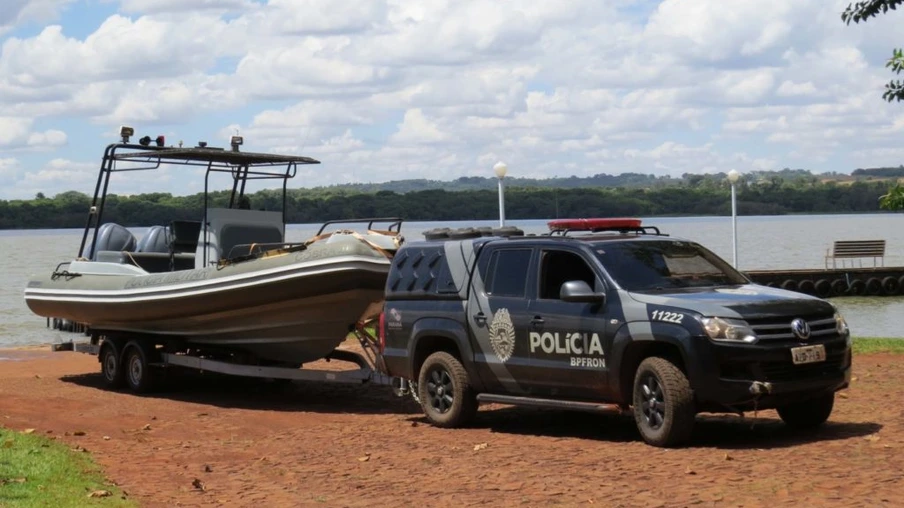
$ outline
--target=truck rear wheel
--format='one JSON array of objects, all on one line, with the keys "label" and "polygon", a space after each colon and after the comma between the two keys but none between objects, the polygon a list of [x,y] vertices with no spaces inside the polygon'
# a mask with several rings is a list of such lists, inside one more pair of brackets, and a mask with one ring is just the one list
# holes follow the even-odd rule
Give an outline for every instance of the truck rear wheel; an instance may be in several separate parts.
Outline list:
[{"label": "truck rear wheel", "polygon": [[809,429],[817,427],[827,421],[833,409],[834,401],[834,393],[827,393],[799,403],[778,407],[777,412],[784,423],[790,427],[797,429]]},{"label": "truck rear wheel", "polygon": [[419,372],[418,393],[422,408],[430,422],[439,427],[450,428],[465,425],[475,416],[477,408],[477,401],[469,382],[468,375],[460,361],[450,354],[445,352],[437,352],[430,355],[424,362]]},{"label": "truck rear wheel", "polygon": [[635,421],[643,440],[652,446],[663,447],[676,446],[689,440],[693,430],[696,415],[693,392],[686,376],[675,364],[661,357],[650,357],[641,362],[635,374],[633,394],[633,406]]}]

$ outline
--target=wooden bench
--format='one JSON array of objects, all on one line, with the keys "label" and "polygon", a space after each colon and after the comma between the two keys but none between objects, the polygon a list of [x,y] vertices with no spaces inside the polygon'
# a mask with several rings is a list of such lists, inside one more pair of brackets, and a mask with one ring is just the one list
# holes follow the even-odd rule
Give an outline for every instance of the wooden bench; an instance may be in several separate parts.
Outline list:
[{"label": "wooden bench", "polygon": [[858,240],[856,241],[835,241],[833,247],[827,250],[825,258],[825,265],[828,270],[828,262],[831,258],[833,267],[837,269],[836,262],[837,259],[841,259],[843,269],[845,265],[844,259],[851,259],[851,268],[853,268],[853,260],[858,258],[862,269],[862,258],[873,258],[874,267],[877,267],[877,260],[881,261],[881,266],[884,266],[884,260],[886,240]]}]

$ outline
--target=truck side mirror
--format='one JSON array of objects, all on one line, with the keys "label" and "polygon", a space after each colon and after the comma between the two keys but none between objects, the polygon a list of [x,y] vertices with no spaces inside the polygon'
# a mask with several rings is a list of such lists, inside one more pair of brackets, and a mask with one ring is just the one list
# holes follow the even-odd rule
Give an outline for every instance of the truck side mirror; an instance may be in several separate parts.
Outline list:
[{"label": "truck side mirror", "polygon": [[594,303],[604,304],[607,296],[603,293],[596,293],[585,281],[579,280],[568,281],[563,284],[560,289],[560,299],[569,302]]}]

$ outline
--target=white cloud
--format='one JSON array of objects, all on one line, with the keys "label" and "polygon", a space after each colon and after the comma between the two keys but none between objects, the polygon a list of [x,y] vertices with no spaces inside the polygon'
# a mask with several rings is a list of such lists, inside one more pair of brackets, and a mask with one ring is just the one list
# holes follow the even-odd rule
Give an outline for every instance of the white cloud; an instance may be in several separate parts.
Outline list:
[{"label": "white cloud", "polygon": [[[322,158],[324,164],[304,174],[303,185],[418,177],[453,178],[463,175],[489,175],[496,159],[508,162],[513,174],[541,176],[631,171],[676,174],[735,166],[747,170],[823,161],[834,170],[851,170],[844,164],[893,159],[904,123],[899,109],[880,100],[884,83],[893,76],[882,66],[898,36],[895,12],[861,26],[845,26],[839,18],[846,0],[756,0],[634,1],[567,0],[562,2],[459,0],[119,0],[120,11],[90,28],[65,17],[30,36],[18,34],[3,41],[0,62],[0,151],[55,147],[60,160],[89,160],[98,154],[67,142],[66,134],[51,127],[62,117],[109,141],[115,126],[125,122],[148,134],[222,145],[237,128],[246,139],[246,149],[303,153]],[[0,25],[54,15],[66,2],[12,0],[0,8]],[[180,176],[157,182],[178,192],[197,188]],[[36,173],[61,170],[40,165]]]},{"label": "white cloud", "polygon": [[435,121],[428,118],[424,115],[421,109],[410,109],[405,112],[403,121],[398,127],[398,131],[390,137],[390,141],[395,144],[406,145],[429,144],[449,141],[450,136],[440,130]]},{"label": "white cloud", "polygon": [[65,145],[67,141],[67,135],[60,130],[52,129],[42,132],[32,131],[33,119],[17,117],[0,117],[0,149],[9,150],[46,150]]},{"label": "white cloud", "polygon": [[[21,166],[18,160],[14,158],[0,158],[0,177],[5,182],[15,181],[21,169]],[[4,187],[9,188],[8,184],[3,186]]]},{"label": "white cloud", "polygon": [[197,11],[202,10],[229,11],[236,11],[251,8],[255,6],[255,2],[248,0],[120,0],[123,11],[133,13],[151,13]]},{"label": "white cloud", "polygon": [[60,12],[69,4],[73,3],[74,0],[3,0],[0,4],[0,35],[14,27],[18,23],[29,20],[51,20],[56,18]]}]

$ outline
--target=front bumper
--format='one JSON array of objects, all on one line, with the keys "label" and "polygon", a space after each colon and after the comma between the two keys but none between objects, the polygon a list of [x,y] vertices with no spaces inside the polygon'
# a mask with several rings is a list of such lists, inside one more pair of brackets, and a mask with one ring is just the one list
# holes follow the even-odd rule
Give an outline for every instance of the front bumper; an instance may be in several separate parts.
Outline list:
[{"label": "front bumper", "polygon": [[[850,382],[852,358],[850,345],[846,337],[830,336],[802,343],[795,341],[761,341],[755,345],[714,343],[705,338],[699,338],[698,364],[690,373],[700,411],[768,409],[811,397],[816,394],[834,392],[848,387]],[[795,365],[791,359],[791,347],[822,344],[826,350],[826,358],[823,362]]]}]

